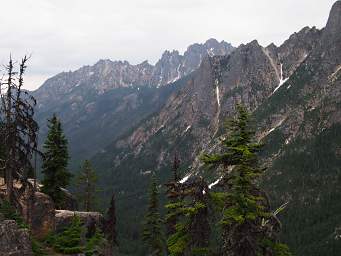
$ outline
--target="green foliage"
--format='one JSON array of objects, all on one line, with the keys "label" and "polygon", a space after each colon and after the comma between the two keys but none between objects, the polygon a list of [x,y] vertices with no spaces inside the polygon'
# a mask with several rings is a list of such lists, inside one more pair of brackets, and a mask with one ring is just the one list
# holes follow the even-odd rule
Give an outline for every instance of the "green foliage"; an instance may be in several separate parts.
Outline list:
[{"label": "green foliage", "polygon": [[101,250],[104,245],[105,247],[106,242],[107,242],[102,233],[98,231],[96,231],[96,232],[91,238],[87,240],[87,243],[85,247],[85,255],[88,256],[94,255],[96,253],[100,253]]},{"label": "green foliage", "polygon": [[63,232],[50,237],[49,240],[53,247],[57,252],[68,254],[81,253],[85,250],[84,242],[81,237],[85,232],[84,227],[83,227],[79,217],[75,216],[72,221],[70,226],[66,228]]},{"label": "green foliage", "polygon": [[[272,225],[264,225],[264,219],[269,224],[272,218],[267,199],[258,186],[259,178],[263,173],[264,169],[259,167],[257,155],[262,145],[255,142],[254,136],[254,132],[251,126],[249,114],[243,106],[237,105],[238,114],[236,118],[231,120],[227,124],[228,130],[221,142],[222,146],[222,151],[218,154],[206,154],[202,156],[202,161],[208,166],[212,168],[222,167],[223,175],[221,182],[223,186],[223,192],[216,193],[212,193],[212,197],[221,210],[221,219],[219,223],[222,227],[222,239],[223,255],[243,255],[247,252],[256,255],[265,250],[272,250],[272,255],[276,255],[275,248],[261,242],[265,239],[277,244],[277,233]],[[250,241],[247,243],[242,241]]]},{"label": "green foliage", "polygon": [[169,237],[167,241],[167,245],[170,255],[174,256],[183,255],[183,254],[187,247],[190,240],[189,233],[188,235],[187,225],[186,225],[182,223],[178,223],[176,226],[176,232]]},{"label": "green foliage", "polygon": [[19,227],[20,228],[28,228],[28,226],[23,219],[16,209],[11,205],[11,203],[5,200],[1,201],[0,202],[0,213],[2,213],[4,215],[5,219],[15,220]]},{"label": "green foliage", "polygon": [[160,215],[159,210],[159,198],[158,200],[159,194],[155,174],[153,174],[150,186],[149,197],[149,203],[147,213],[145,217],[143,233],[143,240],[148,247],[150,252],[154,255],[162,255],[163,251],[164,243],[162,231],[162,224],[163,222]]},{"label": "green foliage", "polygon": [[33,254],[35,256],[46,256],[49,255],[45,252],[44,247],[41,243],[32,237],[31,238],[31,242]]},{"label": "green foliage", "polygon": [[169,211],[167,218],[174,217],[175,216],[177,220],[175,227],[175,231],[168,236],[167,245],[170,256],[187,255],[208,255],[209,249],[209,244],[210,226],[208,220],[208,210],[206,194],[203,194],[204,189],[206,192],[207,185],[202,178],[198,178],[189,184],[179,184],[181,193],[178,197],[176,202],[167,203],[166,207]]},{"label": "green foliage", "polygon": [[[56,252],[67,254],[83,253],[88,256],[93,255],[101,252],[107,241],[104,237],[103,233],[97,230],[93,236],[85,240],[85,229],[82,224],[79,218],[75,216],[70,226],[66,228],[63,232],[56,234],[51,233],[44,241],[48,247],[52,247]],[[37,256],[44,255],[46,254],[37,254]],[[39,242],[35,247],[39,247]],[[41,252],[44,253],[44,251]]]},{"label": "green foliage", "polygon": [[269,239],[265,239],[262,241],[262,245],[267,248],[271,248],[274,254],[274,256],[292,256],[291,251],[290,253],[289,247],[285,244],[277,242],[273,242],[273,241]]},{"label": "green foliage", "polygon": [[93,169],[89,160],[85,160],[83,165],[79,173],[77,174],[76,179],[75,186],[76,184],[76,196],[81,206],[81,209],[87,211],[93,211],[95,208],[97,200],[96,195],[97,190],[96,189],[97,177],[96,173]]},{"label": "green foliage", "polygon": [[68,186],[71,178],[71,175],[67,169],[68,161],[68,157],[67,140],[64,136],[60,121],[57,118],[55,114],[50,121],[49,119],[49,131],[46,140],[44,144],[44,155],[43,159],[42,172],[44,175],[42,182],[43,186],[42,191],[47,194],[53,199],[58,209],[61,205],[63,200],[63,193],[61,188]]},{"label": "green foliage", "polygon": [[[341,125],[335,124],[313,137],[307,138],[299,138],[286,146],[285,153],[280,156],[272,165],[268,173],[267,180],[264,180],[263,185],[270,195],[274,205],[281,205],[281,198],[286,194],[290,199],[289,206],[283,214],[281,220],[283,225],[282,240],[286,242],[295,255],[310,256],[328,255],[333,256],[341,255],[341,245],[340,240],[335,239],[337,223],[341,217],[341,205],[340,201],[341,193],[341,159],[340,157]],[[310,119],[306,122],[310,123]]]}]

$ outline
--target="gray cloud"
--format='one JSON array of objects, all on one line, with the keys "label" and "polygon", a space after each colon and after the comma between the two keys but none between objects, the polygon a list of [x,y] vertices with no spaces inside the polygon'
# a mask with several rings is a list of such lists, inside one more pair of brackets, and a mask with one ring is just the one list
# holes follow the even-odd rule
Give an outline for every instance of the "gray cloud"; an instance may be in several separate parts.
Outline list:
[{"label": "gray cloud", "polygon": [[11,52],[17,60],[25,54],[32,54],[26,78],[26,87],[32,89],[41,85],[45,79],[62,71],[74,70],[83,65],[91,65],[101,58],[128,60],[132,63],[139,63],[147,58],[151,63],[155,63],[165,49],[177,49],[183,52],[189,44],[196,42],[202,42],[211,37],[230,42],[235,46],[257,39],[263,46],[273,42],[279,46],[289,35],[305,26],[316,26],[320,28],[325,25],[331,6],[335,0],[260,0],[256,1],[252,0],[237,1],[227,0],[127,0],[123,1],[113,0],[13,0],[2,3],[0,19],[0,63],[5,64]]}]

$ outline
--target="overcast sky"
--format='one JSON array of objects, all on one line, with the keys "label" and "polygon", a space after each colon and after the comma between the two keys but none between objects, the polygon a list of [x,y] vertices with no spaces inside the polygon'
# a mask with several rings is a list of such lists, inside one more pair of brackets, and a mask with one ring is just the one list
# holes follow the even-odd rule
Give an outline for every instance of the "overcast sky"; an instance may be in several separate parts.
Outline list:
[{"label": "overcast sky", "polygon": [[294,32],[299,30],[305,26],[314,26],[321,28],[325,26],[331,6],[336,0],[153,0],[1,0],[0,31],[0,63],[5,64],[8,60],[9,54],[12,53],[14,59],[19,59],[25,54],[32,54],[26,76],[26,88],[33,89],[39,87],[46,79],[62,71],[74,70],[84,65],[92,65],[100,59],[127,60],[133,64],[147,60],[151,63],[155,63],[166,49],[178,49],[181,53],[191,44],[197,42],[203,42],[212,37],[220,41],[225,40],[235,46],[257,39],[261,45],[265,46],[272,42],[279,45]]}]

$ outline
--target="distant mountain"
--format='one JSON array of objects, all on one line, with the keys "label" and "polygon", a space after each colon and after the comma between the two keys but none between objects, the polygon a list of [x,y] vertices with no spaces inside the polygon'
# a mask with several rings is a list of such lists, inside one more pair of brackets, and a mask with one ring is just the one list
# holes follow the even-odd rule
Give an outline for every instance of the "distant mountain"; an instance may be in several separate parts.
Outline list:
[{"label": "distant mountain", "polygon": [[[118,217],[121,229],[127,239],[134,240],[141,227],[137,224],[141,218],[150,171],[155,169],[162,185],[169,178],[171,161],[176,151],[182,159],[183,176],[202,172],[198,155],[209,150],[219,150],[218,142],[225,118],[233,116],[235,104],[241,102],[249,108],[257,126],[258,139],[268,143],[262,155],[263,163],[270,166],[264,180],[264,185],[274,202],[274,208],[288,201],[288,208],[283,214],[284,240],[287,241],[296,255],[339,255],[341,251],[339,243],[341,207],[339,201],[341,190],[340,168],[341,120],[341,1],[337,1],[332,8],[326,27],[322,30],[306,27],[294,34],[279,47],[272,44],[266,47],[260,46],[256,40],[240,46],[231,53],[223,56],[207,56],[196,71],[184,81],[178,90],[170,95],[163,106],[156,112],[142,121],[138,125],[115,140],[92,159],[102,178],[101,185],[106,188],[105,193],[115,192],[120,201]],[[205,174],[211,183],[217,180],[219,173]]]},{"label": "distant mountain", "polygon": [[[109,141],[113,140],[131,128],[144,118],[158,110],[166,101],[171,93],[177,91],[181,83],[176,81],[186,76],[198,68],[203,58],[208,55],[226,55],[233,51],[233,47],[224,41],[220,42],[214,39],[209,39],[203,44],[194,44],[188,47],[183,56],[177,51],[165,51],[159,61],[153,66],[146,61],[134,66],[125,61],[100,60],[94,66],[85,66],[73,72],[63,72],[47,80],[40,88],[32,93],[38,101],[37,118],[41,128],[40,141],[45,138],[47,130],[47,119],[55,112],[62,120],[66,135],[69,140],[73,167],[77,166],[79,161],[89,157],[105,147]],[[165,86],[171,84],[173,86]]]}]

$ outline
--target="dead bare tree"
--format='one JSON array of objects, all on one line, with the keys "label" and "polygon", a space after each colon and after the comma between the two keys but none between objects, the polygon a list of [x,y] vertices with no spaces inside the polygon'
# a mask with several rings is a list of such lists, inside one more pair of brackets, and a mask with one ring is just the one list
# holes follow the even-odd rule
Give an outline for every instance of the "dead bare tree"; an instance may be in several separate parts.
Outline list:
[{"label": "dead bare tree", "polygon": [[[7,79],[0,81],[1,100],[0,107],[1,128],[0,133],[1,141],[4,146],[4,151],[0,160],[0,168],[4,170],[4,178],[6,186],[6,192],[7,200],[14,204],[15,206],[19,206],[18,200],[27,187],[32,185],[28,180],[29,176],[35,177],[35,171],[32,165],[32,161],[33,157],[37,151],[37,140],[38,126],[33,118],[36,101],[28,92],[23,90],[24,75],[28,58],[26,55],[21,61],[19,65],[19,72],[14,72],[14,64],[11,57],[9,63],[6,67],[7,74]],[[14,191],[14,180],[20,182],[21,188]],[[32,191],[36,190],[33,187]]]}]

